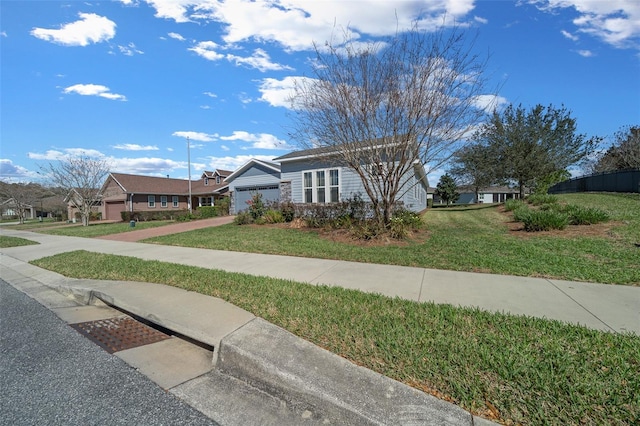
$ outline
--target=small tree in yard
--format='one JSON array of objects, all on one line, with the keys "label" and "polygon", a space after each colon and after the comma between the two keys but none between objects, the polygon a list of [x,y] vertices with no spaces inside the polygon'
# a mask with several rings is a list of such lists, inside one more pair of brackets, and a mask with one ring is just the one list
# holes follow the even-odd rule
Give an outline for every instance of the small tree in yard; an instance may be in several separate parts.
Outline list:
[{"label": "small tree in yard", "polygon": [[34,183],[10,183],[0,182],[0,198],[4,201],[8,201],[7,206],[15,212],[19,219],[19,223],[23,224],[27,212],[45,195],[45,191],[43,187]]},{"label": "small tree in yard", "polygon": [[67,195],[67,201],[71,203],[79,212],[81,216],[83,226],[88,226],[92,208],[99,204],[101,199],[100,189],[109,171],[109,166],[104,158],[95,158],[83,155],[62,158],[55,164],[51,163],[41,168],[52,184],[63,189]]},{"label": "small tree in yard", "polygon": [[454,177],[463,184],[473,187],[475,195],[475,199],[478,200],[480,188],[488,186],[497,182],[497,176],[495,172],[495,159],[488,147],[480,143],[476,143],[466,146],[457,151],[453,157],[453,165],[449,171],[449,174]]},{"label": "small tree in yard", "polygon": [[440,179],[437,185],[435,193],[438,196],[445,202],[448,207],[451,203],[455,203],[458,199],[460,195],[457,191],[457,186],[453,178],[448,174],[444,174]]},{"label": "small tree in yard", "polygon": [[485,63],[472,54],[472,46],[459,30],[442,27],[434,32],[421,31],[417,26],[379,43],[364,43],[345,34],[345,43],[328,42],[322,46],[317,46],[313,72],[315,78],[298,79],[291,101],[294,113],[292,137],[308,148],[326,148],[334,163],[347,166],[356,172],[373,207],[373,214],[381,227],[389,227],[394,205],[415,183],[406,177],[415,166],[434,169],[445,163],[459,146],[463,137],[478,121],[485,111],[477,106],[483,98]]}]

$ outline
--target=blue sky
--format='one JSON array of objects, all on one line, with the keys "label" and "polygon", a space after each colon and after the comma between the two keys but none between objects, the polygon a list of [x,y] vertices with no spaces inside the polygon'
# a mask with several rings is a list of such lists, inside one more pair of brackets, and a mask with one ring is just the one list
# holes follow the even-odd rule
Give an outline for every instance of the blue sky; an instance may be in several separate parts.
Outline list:
[{"label": "blue sky", "polygon": [[[476,48],[480,54],[491,54],[487,68],[488,91],[499,86],[498,101],[529,106],[537,104],[560,106],[564,104],[577,120],[579,133],[608,137],[625,125],[640,125],[640,0],[524,0],[516,1],[450,0],[397,1],[387,0],[225,0],[23,1],[1,1],[0,180],[11,181],[39,181],[38,166],[77,153],[106,157],[113,171],[180,178],[188,176],[186,136],[191,140],[191,176],[217,168],[233,170],[252,157],[268,160],[296,149],[296,142],[287,137],[289,123],[287,97],[296,78],[311,75],[312,41],[324,43],[334,29],[347,26],[364,41],[391,34],[420,18],[424,29],[446,17],[477,35]],[[429,175],[429,180],[436,183],[441,170]]]}]

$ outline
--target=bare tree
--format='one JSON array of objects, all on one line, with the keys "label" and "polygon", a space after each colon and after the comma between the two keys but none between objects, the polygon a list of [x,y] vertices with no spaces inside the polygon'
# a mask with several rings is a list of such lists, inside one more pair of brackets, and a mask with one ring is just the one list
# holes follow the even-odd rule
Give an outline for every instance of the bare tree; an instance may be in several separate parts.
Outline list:
[{"label": "bare tree", "polygon": [[476,124],[484,111],[478,104],[483,99],[485,62],[472,53],[472,45],[457,28],[440,28],[433,32],[424,31],[415,26],[383,42],[365,44],[345,34],[345,44],[328,43],[324,46],[315,46],[317,59],[313,68],[314,78],[300,79],[292,95],[293,123],[292,137],[306,148],[326,147],[336,160],[353,169],[359,175],[379,222],[385,226],[389,223],[394,203],[416,183],[406,178],[413,167],[437,168],[446,162],[461,143],[465,134]]},{"label": "bare tree", "polygon": [[628,126],[623,128],[614,134],[615,141],[609,149],[598,157],[594,166],[594,172],[603,172],[630,169],[640,169],[640,127],[636,126]]},{"label": "bare tree", "polygon": [[60,187],[67,193],[66,200],[78,210],[81,216],[83,226],[88,226],[92,209],[99,205],[101,198],[100,189],[109,171],[109,166],[107,162],[104,158],[95,158],[84,155],[79,155],[60,159],[56,164],[49,163],[41,169],[47,175],[53,185]]},{"label": "bare tree", "polygon": [[18,217],[20,223],[23,224],[29,210],[30,211],[39,200],[45,195],[45,191],[40,185],[33,183],[10,183],[0,182],[0,197],[6,202],[5,206],[13,211]]}]

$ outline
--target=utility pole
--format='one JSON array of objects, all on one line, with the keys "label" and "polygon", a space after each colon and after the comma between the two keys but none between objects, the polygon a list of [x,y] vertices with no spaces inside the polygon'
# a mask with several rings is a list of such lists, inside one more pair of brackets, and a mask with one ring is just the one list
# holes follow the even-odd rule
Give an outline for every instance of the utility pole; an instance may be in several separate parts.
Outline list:
[{"label": "utility pole", "polygon": [[187,141],[188,161],[188,192],[189,190],[188,199],[188,209],[190,216],[192,213],[192,194],[191,177],[191,173],[190,152],[190,143],[188,135],[187,137]]}]

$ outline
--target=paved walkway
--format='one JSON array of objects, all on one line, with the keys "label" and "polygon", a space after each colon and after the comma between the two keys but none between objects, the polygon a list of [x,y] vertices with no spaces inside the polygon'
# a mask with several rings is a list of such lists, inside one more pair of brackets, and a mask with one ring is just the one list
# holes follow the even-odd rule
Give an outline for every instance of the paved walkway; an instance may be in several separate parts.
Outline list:
[{"label": "paved walkway", "polygon": [[193,221],[183,222],[157,227],[138,230],[133,229],[127,232],[98,237],[101,239],[126,242],[134,242],[149,238],[184,232],[215,226],[219,226],[233,222],[233,216],[225,216]]},{"label": "paved walkway", "polygon": [[1,228],[0,234],[26,238],[39,242],[40,246],[28,246],[0,249],[0,254],[24,261],[29,261],[54,254],[76,250],[92,251],[236,272],[287,279],[314,284],[333,285],[412,300],[476,307],[484,310],[553,319],[583,325],[594,329],[619,332],[632,332],[640,335],[640,287],[608,285],[547,279],[437,270],[421,268],[281,256],[155,245],[151,244],[71,237],[63,237]]}]

